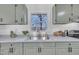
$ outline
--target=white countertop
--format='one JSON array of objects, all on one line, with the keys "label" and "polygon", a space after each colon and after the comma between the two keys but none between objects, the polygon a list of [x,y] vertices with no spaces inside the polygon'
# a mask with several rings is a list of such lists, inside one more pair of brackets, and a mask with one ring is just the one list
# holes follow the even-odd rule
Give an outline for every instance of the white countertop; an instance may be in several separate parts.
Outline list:
[{"label": "white countertop", "polygon": [[52,35],[52,39],[48,40],[27,40],[27,37],[25,36],[18,36],[15,38],[11,38],[8,36],[0,36],[0,43],[13,42],[79,42],[79,39],[70,37],[66,37],[68,36],[64,37],[58,36],[59,37],[53,36]]}]

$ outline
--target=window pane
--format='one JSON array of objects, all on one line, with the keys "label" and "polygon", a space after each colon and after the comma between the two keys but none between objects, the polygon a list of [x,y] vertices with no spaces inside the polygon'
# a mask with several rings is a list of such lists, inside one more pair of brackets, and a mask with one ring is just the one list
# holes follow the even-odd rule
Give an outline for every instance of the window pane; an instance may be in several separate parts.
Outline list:
[{"label": "window pane", "polygon": [[46,30],[47,26],[47,14],[32,14],[32,29],[35,30]]}]

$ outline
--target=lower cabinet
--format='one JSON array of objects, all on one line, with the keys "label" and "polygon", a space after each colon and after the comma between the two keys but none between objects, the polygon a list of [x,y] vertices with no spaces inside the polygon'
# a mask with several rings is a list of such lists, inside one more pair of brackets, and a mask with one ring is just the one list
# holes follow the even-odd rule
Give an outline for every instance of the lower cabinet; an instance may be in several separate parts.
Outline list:
[{"label": "lower cabinet", "polygon": [[77,49],[71,48],[73,49],[69,51],[69,49],[62,49],[58,48],[60,49],[56,49],[56,55],[79,55],[79,49]]},{"label": "lower cabinet", "polygon": [[37,55],[38,53],[37,47],[24,47],[24,55]]},{"label": "lower cabinet", "polygon": [[55,49],[53,48],[43,47],[45,48],[37,47],[24,47],[24,55],[55,55]]},{"label": "lower cabinet", "polygon": [[44,55],[55,55],[55,43],[53,42],[54,43],[50,42],[42,42],[44,43],[40,43],[41,47],[41,53],[39,54]]},{"label": "lower cabinet", "polygon": [[44,44],[40,43],[24,43],[24,55],[53,55],[54,54],[55,56],[55,46],[54,48],[55,43],[54,42],[52,46],[51,43],[42,43]]},{"label": "lower cabinet", "polygon": [[22,53],[22,43],[1,43],[1,53],[0,54],[3,55],[21,55]]},{"label": "lower cabinet", "polygon": [[39,54],[44,55],[55,55],[55,48],[51,47],[45,47],[41,48],[41,53]]},{"label": "lower cabinet", "polygon": [[70,51],[70,55],[79,55],[79,49],[77,49],[73,48],[72,51],[71,53]]},{"label": "lower cabinet", "polygon": [[69,54],[67,49],[63,49],[59,48],[57,49],[56,50],[56,55],[68,55]]},{"label": "lower cabinet", "polygon": [[34,43],[30,42],[32,43],[26,42],[24,44],[24,55],[37,55],[38,53],[38,47],[40,46],[39,43],[34,42],[36,43]]},{"label": "lower cabinet", "polygon": [[56,43],[56,55],[79,55],[79,43],[77,42],[75,42],[71,43],[73,42],[69,43],[63,42],[65,43]]},{"label": "lower cabinet", "polygon": [[17,42],[19,43],[15,42],[17,43],[0,43],[0,54],[3,55],[79,55],[79,43],[77,42],[68,42],[70,43],[66,42],[29,42],[21,43]]}]

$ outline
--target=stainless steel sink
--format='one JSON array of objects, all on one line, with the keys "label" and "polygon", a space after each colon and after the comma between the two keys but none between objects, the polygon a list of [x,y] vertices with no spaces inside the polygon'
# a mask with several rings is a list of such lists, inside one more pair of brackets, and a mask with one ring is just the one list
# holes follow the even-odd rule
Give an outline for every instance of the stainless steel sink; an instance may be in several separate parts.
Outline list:
[{"label": "stainless steel sink", "polygon": [[48,39],[45,37],[41,37],[40,39],[37,37],[35,37],[31,36],[33,37],[28,37],[27,40],[50,40],[52,39]]}]

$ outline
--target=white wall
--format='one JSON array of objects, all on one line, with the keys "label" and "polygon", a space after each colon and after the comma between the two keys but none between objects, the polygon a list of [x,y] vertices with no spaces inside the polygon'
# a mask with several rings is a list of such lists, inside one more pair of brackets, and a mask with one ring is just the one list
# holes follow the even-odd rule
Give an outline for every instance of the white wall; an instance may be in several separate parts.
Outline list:
[{"label": "white wall", "polygon": [[[44,4],[40,5],[39,4],[37,5],[28,5],[30,4],[26,5],[28,9],[28,25],[0,25],[0,33],[1,35],[4,34],[2,35],[9,34],[12,29],[14,31],[18,34],[22,34],[22,32],[20,31],[26,30],[30,31],[32,34],[31,25],[31,14],[34,13],[47,13],[48,15],[48,29],[46,31],[49,33],[54,33],[52,32],[60,30],[64,31],[66,29],[70,29],[68,30],[74,29],[79,29],[79,28],[78,28],[79,24],[74,23],[76,24],[72,23],[70,24],[56,25],[52,24],[52,18],[54,20],[53,14],[52,13],[52,9],[53,5],[47,5],[49,4],[45,5],[47,4],[42,5]],[[54,12],[53,11],[53,13],[54,13]]]}]

